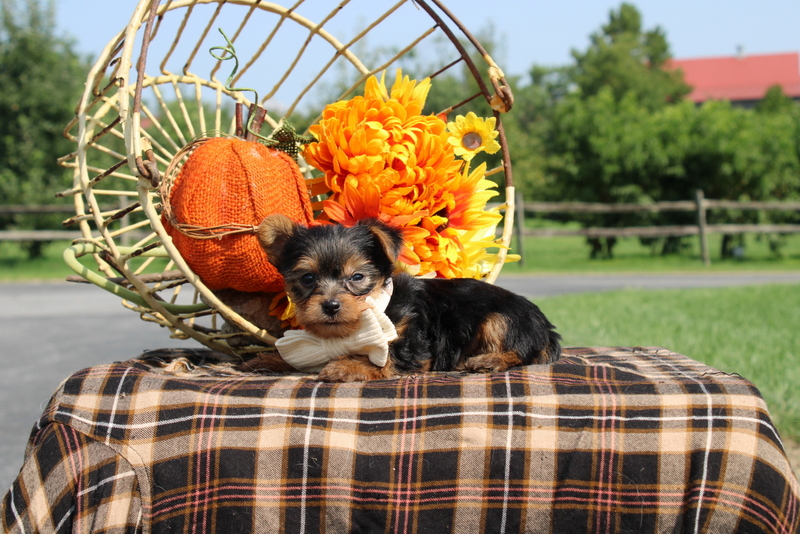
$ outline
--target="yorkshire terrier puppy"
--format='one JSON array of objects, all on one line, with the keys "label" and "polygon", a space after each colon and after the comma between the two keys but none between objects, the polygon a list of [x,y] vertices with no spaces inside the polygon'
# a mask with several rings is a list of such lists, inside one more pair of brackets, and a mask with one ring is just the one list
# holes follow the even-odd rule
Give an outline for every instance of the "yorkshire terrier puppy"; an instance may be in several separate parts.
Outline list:
[{"label": "yorkshire terrier puppy", "polygon": [[[525,298],[497,286],[473,279],[426,279],[395,273],[395,264],[404,243],[399,231],[373,219],[364,220],[351,227],[336,225],[301,226],[281,214],[264,218],[258,229],[258,238],[270,261],[284,277],[287,291],[296,308],[296,319],[306,331],[322,339],[345,337],[358,330],[362,313],[385,293],[392,290],[385,313],[395,326],[398,337],[388,344],[388,362],[382,367],[375,365],[363,354],[350,354],[330,360],[319,373],[319,380],[340,382],[373,380],[426,371],[500,372],[515,366],[551,363],[559,358],[561,337],[537,306]],[[249,369],[271,368],[276,360],[265,357],[261,363],[257,358],[247,363]]]}]

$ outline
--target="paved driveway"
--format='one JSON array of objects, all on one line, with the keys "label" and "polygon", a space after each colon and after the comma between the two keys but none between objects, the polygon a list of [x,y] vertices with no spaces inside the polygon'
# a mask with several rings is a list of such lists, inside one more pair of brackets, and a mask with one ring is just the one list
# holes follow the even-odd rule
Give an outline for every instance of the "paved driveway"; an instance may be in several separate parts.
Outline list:
[{"label": "paved driveway", "polygon": [[[16,475],[22,462],[25,444],[32,427],[53,392],[64,378],[77,370],[93,365],[132,358],[147,350],[168,347],[195,347],[197,342],[169,339],[167,330],[139,320],[135,313],[123,308],[116,297],[93,286],[80,284],[51,283],[47,284],[0,284],[0,359],[3,371],[0,375],[0,494],[4,493]],[[614,290],[628,287],[656,289],[710,287],[785,282],[800,283],[800,273],[772,273],[766,274],[539,276],[503,276],[497,284],[533,298],[567,293]]]},{"label": "paved driveway", "polygon": [[54,283],[50,284],[0,284],[0,358],[3,370],[0,377],[0,495],[4,493],[15,477],[22,463],[25,444],[33,424],[62,380],[77,370],[93,365],[132,358],[149,349],[174,346],[197,346],[193,343],[169,339],[168,330],[140,320],[135,313],[121,306],[118,298],[93,286],[80,284]]}]

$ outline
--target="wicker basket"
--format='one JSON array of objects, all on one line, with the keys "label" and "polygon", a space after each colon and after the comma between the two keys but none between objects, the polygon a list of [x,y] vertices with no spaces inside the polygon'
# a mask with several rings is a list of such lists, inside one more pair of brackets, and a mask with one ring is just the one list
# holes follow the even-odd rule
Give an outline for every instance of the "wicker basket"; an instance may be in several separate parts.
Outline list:
[{"label": "wicker basket", "polygon": [[[452,103],[446,111],[461,110],[474,98],[482,98],[494,108],[503,164],[486,173],[504,177],[504,216],[496,261],[484,279],[494,283],[504,262],[512,231],[514,191],[507,145],[500,116],[511,108],[513,98],[502,73],[479,43],[439,0],[401,0],[384,11],[373,13],[380,3],[367,0],[331,1],[314,12],[301,0],[288,7],[257,0],[140,0],[128,26],[107,45],[88,75],[85,91],[65,132],[76,144],[76,151],[60,160],[74,171],[74,187],[59,194],[74,197],[76,215],[64,223],[79,226],[83,236],[64,252],[65,261],[83,278],[122,298],[124,304],[143,319],[168,328],[174,337],[192,338],[211,348],[238,358],[270,348],[276,340],[266,327],[207,288],[187,265],[162,226],[160,183],[173,158],[194,139],[203,135],[229,135],[238,128],[231,109],[239,102],[246,110],[257,104],[281,110],[267,113],[263,123],[273,128],[304,106],[313,108],[315,90],[323,86],[329,90],[347,78],[349,87],[340,92],[340,99],[352,96],[369,76],[391,70],[413,50],[423,54],[432,41],[438,43],[437,53],[423,56],[441,58],[429,74],[432,78],[456,66],[471,74],[478,89],[472,99]],[[230,68],[207,52],[221,42],[216,28],[225,28],[233,43],[257,35],[255,50],[237,50],[241,66],[231,84],[270,89],[258,102],[247,100],[248,92],[233,90],[225,79]],[[403,28],[405,43],[394,49],[382,42],[387,28]],[[345,30],[364,20],[364,13],[372,13],[361,30]],[[300,160],[301,172],[313,183],[312,171]]]}]

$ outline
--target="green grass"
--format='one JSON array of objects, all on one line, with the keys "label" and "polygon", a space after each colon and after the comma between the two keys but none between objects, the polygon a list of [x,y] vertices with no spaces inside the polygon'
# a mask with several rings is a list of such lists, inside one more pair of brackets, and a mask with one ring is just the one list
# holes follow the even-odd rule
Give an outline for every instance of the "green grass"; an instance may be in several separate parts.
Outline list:
[{"label": "green grass", "polygon": [[18,243],[8,242],[0,242],[0,281],[10,281],[61,280],[74,273],[67,265],[62,258],[63,251],[71,244],[67,241],[47,243],[44,247],[42,258],[28,259],[27,254]]},{"label": "green grass", "polygon": [[[76,273],[67,264],[62,257],[64,250],[72,244],[68,241],[47,243],[44,247],[42,256],[35,259],[29,259],[26,253],[18,243],[0,242],[0,282],[58,281]],[[92,270],[97,271],[98,267],[92,255],[86,255],[78,258],[78,261]],[[158,259],[150,267],[148,272],[157,272],[165,267],[166,260]],[[143,260],[139,259],[133,259],[130,265],[137,266],[141,264]]]},{"label": "green grass", "polygon": [[739,374],[756,385],[765,399],[775,422],[783,435],[800,441],[800,336],[797,329],[800,324],[800,284],[777,284],[739,288],[676,290],[628,290],[598,293],[576,294],[537,299],[537,303],[562,334],[565,346],[662,346],[726,372]]}]

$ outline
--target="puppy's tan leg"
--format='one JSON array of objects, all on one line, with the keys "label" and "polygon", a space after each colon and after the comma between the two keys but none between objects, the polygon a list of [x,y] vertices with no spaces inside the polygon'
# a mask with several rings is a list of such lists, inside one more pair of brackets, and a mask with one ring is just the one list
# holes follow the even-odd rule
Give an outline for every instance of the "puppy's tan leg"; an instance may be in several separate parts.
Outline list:
[{"label": "puppy's tan leg", "polygon": [[391,378],[395,376],[395,369],[390,359],[384,367],[379,367],[370,362],[368,357],[359,355],[348,355],[331,361],[321,370],[318,376],[319,380],[327,382],[346,382],[367,381],[385,379]]},{"label": "puppy's tan leg", "polygon": [[463,364],[467,371],[484,373],[501,372],[513,367],[522,365],[523,363],[519,356],[516,352],[501,352],[497,353],[489,353],[481,354],[468,358]]},{"label": "puppy's tan leg", "polygon": [[508,325],[507,318],[499,313],[491,313],[483,321],[471,346],[465,354],[476,354],[463,361],[460,366],[470,372],[479,372],[483,373],[500,372],[523,363],[517,352],[506,350],[504,346]]}]

